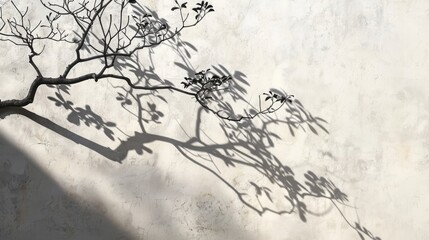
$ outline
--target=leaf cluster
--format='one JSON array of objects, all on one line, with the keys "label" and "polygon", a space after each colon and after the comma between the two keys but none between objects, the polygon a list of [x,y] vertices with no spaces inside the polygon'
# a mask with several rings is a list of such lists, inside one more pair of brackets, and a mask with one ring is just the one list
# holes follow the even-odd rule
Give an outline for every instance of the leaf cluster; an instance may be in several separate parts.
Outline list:
[{"label": "leaf cluster", "polygon": [[185,81],[181,82],[182,83],[184,88],[187,88],[194,85],[197,85],[204,88],[206,90],[213,90],[227,83],[232,80],[232,76],[219,76],[210,72],[210,69],[206,69],[196,73],[194,77],[184,77]]},{"label": "leaf cluster", "polygon": [[286,95],[288,96],[281,95],[277,93],[272,93],[274,92],[270,91],[267,93],[263,93],[263,95],[266,95],[265,100],[265,101],[272,100],[274,102],[278,102],[282,103],[286,102],[293,103],[294,95]]},{"label": "leaf cluster", "polygon": [[304,174],[305,178],[307,179],[306,184],[309,188],[310,192],[317,195],[318,196],[325,196],[330,198],[331,199],[336,200],[340,202],[347,202],[348,200],[348,196],[344,193],[337,187],[335,185],[332,181],[323,177],[319,177],[309,170],[306,174]]}]

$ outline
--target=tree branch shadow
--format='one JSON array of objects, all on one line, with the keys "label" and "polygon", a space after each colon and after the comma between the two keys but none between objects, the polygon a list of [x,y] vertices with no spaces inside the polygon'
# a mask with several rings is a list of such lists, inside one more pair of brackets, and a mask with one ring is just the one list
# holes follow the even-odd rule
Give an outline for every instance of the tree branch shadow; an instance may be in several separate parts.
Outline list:
[{"label": "tree branch shadow", "polygon": [[[168,143],[179,151],[182,156],[194,164],[209,172],[234,193],[243,204],[260,215],[271,213],[280,215],[287,214],[296,214],[302,222],[307,222],[308,216],[313,214],[306,203],[310,199],[328,202],[338,211],[349,226],[362,239],[380,239],[358,223],[350,221],[341,211],[340,206],[348,207],[348,196],[328,178],[316,175],[311,169],[305,173],[301,181],[292,168],[288,166],[273,153],[275,142],[283,139],[270,127],[274,125],[289,129],[291,136],[295,136],[298,130],[307,131],[317,135],[321,132],[329,133],[325,126],[327,123],[323,118],[312,115],[299,100],[286,104],[285,110],[275,115],[263,115],[251,121],[231,122],[219,118],[220,133],[224,141],[220,142],[211,138],[200,125],[205,119],[206,108],[199,107],[195,121],[195,133],[186,133],[188,138],[184,141],[162,135],[149,133],[145,126],[149,124],[161,124],[163,118],[166,114],[159,110],[155,102],[146,100],[149,95],[168,104],[167,99],[156,90],[144,92],[136,92],[132,87],[119,85],[116,99],[121,107],[132,114],[139,123],[140,129],[120,142],[116,148],[112,149],[80,136],[46,118],[22,108],[9,108],[0,113],[4,117],[11,114],[22,114],[35,122],[111,160],[119,163],[125,160],[129,152],[134,151],[140,155],[154,153],[147,145],[154,142]],[[258,106],[253,106],[245,97],[249,83],[242,72],[228,70],[224,65],[211,66],[214,74],[234,76],[234,80],[227,89],[214,95],[210,104],[233,116],[258,110]],[[70,123],[80,126],[81,124],[101,130],[111,140],[115,139],[115,129],[121,131],[114,121],[108,121],[93,111],[90,105],[78,107],[70,100],[70,88],[65,85],[50,86],[55,89],[54,96],[47,97],[57,106],[70,111],[67,119]],[[157,49],[149,51],[150,66],[143,68],[137,53],[131,61],[118,58],[114,68],[118,71],[131,72],[135,77],[135,83],[146,86],[173,85],[171,81],[165,79],[155,72],[156,68],[151,57]],[[196,47],[177,38],[165,44],[177,54],[183,62],[176,62],[175,65],[185,70],[190,78],[196,71],[190,61],[190,52],[197,51]],[[259,177],[256,179],[246,179],[238,183],[224,174],[233,168]],[[156,13],[138,4],[135,10],[145,14],[149,13],[156,17]],[[237,106],[246,106],[245,110],[237,110]],[[272,88],[273,93],[285,94]],[[227,100],[232,100],[232,104]]]}]

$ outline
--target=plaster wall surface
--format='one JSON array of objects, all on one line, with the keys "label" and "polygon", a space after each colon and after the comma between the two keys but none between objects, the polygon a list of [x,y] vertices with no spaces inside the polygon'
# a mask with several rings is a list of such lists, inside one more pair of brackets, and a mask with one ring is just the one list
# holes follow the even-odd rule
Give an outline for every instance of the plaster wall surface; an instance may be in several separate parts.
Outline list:
[{"label": "plaster wall surface", "polygon": [[[280,240],[319,239],[361,239],[348,224],[358,222],[382,239],[396,240],[411,239],[428,239],[429,209],[429,86],[427,80],[429,76],[429,1],[335,0],[304,1],[281,0],[259,1],[251,0],[235,1],[217,0],[212,2],[216,11],[195,27],[184,31],[179,39],[190,44],[186,49],[166,44],[139,53],[137,62],[141,69],[128,67],[136,77],[146,76],[169,81],[178,86],[188,72],[184,69],[199,70],[210,68],[214,71],[233,75],[238,82],[240,102],[226,97],[237,112],[258,104],[258,95],[272,88],[280,88],[295,96],[305,107],[302,124],[293,125],[283,122],[269,125],[261,134],[264,119],[233,129],[211,114],[201,110],[192,97],[167,91],[148,94],[136,91],[125,97],[125,85],[119,80],[89,81],[59,89],[45,86],[40,87],[34,102],[23,110],[1,113],[0,126],[0,239],[276,239]],[[290,193],[270,179],[278,161],[294,173],[294,179],[305,185],[305,174],[309,171],[332,180],[348,197],[348,206],[339,205],[340,213],[328,199],[308,198],[305,223],[298,212],[279,214],[275,212],[291,208],[284,196]],[[27,60],[28,50],[0,41],[0,99],[23,97],[35,75]],[[73,48],[66,44],[48,44],[44,54],[36,60],[47,75],[57,76],[74,56]],[[170,11],[174,1],[138,1],[143,5],[174,22],[176,15]],[[31,17],[44,19],[43,12],[36,1],[28,1]],[[272,117],[286,121],[290,114],[282,110]],[[99,65],[86,65],[79,71],[86,71]],[[247,143],[233,149],[239,138]],[[64,28],[73,28],[70,22],[62,22]],[[255,163],[268,164],[265,168],[255,167]],[[231,131],[236,134],[236,142],[232,141]],[[137,101],[131,97],[142,94]],[[20,0],[21,7],[28,2]]]}]

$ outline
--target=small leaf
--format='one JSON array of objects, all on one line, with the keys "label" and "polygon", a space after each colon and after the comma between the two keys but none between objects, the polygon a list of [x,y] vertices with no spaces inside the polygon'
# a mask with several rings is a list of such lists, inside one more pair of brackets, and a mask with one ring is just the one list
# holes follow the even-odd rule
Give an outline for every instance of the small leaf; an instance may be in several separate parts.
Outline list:
[{"label": "small leaf", "polygon": [[68,121],[78,126],[80,125],[80,119],[77,113],[73,112],[67,117],[67,119]]},{"label": "small leaf", "polygon": [[155,121],[159,120],[159,116],[155,114],[153,115],[152,116],[152,120]]},{"label": "small leaf", "polygon": [[302,221],[305,222],[306,222],[305,212],[301,210],[299,212],[299,216]]},{"label": "small leaf", "polygon": [[63,104],[55,98],[50,96],[49,95],[48,99],[56,103],[55,104],[56,106],[60,106]]},{"label": "small leaf", "polygon": [[270,193],[266,188],[264,191],[268,199],[272,202],[274,201],[272,199]]},{"label": "small leaf", "polygon": [[105,125],[109,127],[114,127],[117,125],[115,123],[111,122],[106,122]]},{"label": "small leaf", "polygon": [[174,7],[170,10],[172,11],[176,11],[174,10],[180,9],[178,7]]},{"label": "small leaf", "polygon": [[318,135],[318,133],[316,129],[312,126],[309,124],[308,125],[308,126],[313,133],[317,135]]},{"label": "small leaf", "polygon": [[104,132],[107,137],[112,140],[114,140],[113,134],[114,135],[112,130],[108,129],[109,128],[104,128]]},{"label": "small leaf", "polygon": [[295,136],[295,134],[291,126],[292,125],[288,125],[289,130],[292,136]]},{"label": "small leaf", "polygon": [[185,53],[187,57],[187,58],[191,58],[191,56],[189,52],[189,50],[188,52],[185,48]]},{"label": "small leaf", "polygon": [[157,95],[158,98],[167,103],[167,100],[163,97],[161,95]]},{"label": "small leaf", "polygon": [[55,94],[58,99],[63,102],[65,101],[61,94],[60,95],[57,91]]},{"label": "small leaf", "polygon": [[357,229],[362,231],[362,229],[359,223],[355,222],[355,226]]},{"label": "small leaf", "polygon": [[152,104],[148,102],[147,101],[148,107],[149,107],[151,111],[155,111],[156,109],[156,104],[152,103]]}]

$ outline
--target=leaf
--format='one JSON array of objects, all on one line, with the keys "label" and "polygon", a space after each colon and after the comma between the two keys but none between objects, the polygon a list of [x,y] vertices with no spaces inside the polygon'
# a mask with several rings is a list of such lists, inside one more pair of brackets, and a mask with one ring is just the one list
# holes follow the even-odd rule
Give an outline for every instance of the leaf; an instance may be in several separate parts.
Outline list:
[{"label": "leaf", "polygon": [[318,135],[318,133],[314,127],[309,124],[308,125],[308,126],[313,133],[317,135]]},{"label": "leaf", "polygon": [[306,222],[305,212],[301,210],[299,212],[299,216],[302,221],[305,222]]},{"label": "leaf", "polygon": [[264,191],[268,199],[272,202],[274,201],[272,199],[270,193],[266,188]]},{"label": "leaf", "polygon": [[188,52],[185,48],[185,53],[187,57],[187,58],[191,58],[191,56],[189,52],[189,50]]},{"label": "leaf", "polygon": [[373,234],[367,229],[364,227],[363,226],[364,233],[371,238],[374,238]]},{"label": "leaf", "polygon": [[167,103],[167,100],[163,97],[161,95],[157,95],[157,97],[166,103]]},{"label": "leaf", "polygon": [[107,137],[113,141],[114,139],[113,135],[114,135],[112,130],[111,130],[108,128],[104,128],[104,132]]},{"label": "leaf", "polygon": [[106,122],[105,125],[109,127],[114,127],[117,125],[113,122]]},{"label": "leaf", "polygon": [[267,139],[270,147],[271,145],[271,147],[274,146],[274,142],[272,141],[270,137],[267,137]]},{"label": "leaf", "polygon": [[184,82],[181,82],[181,84],[185,85],[182,87],[186,88],[190,85]]},{"label": "leaf", "polygon": [[198,51],[196,47],[190,43],[188,42],[183,42],[183,44],[189,47],[196,52]]},{"label": "leaf", "polygon": [[156,104],[152,103],[152,104],[148,102],[147,101],[148,107],[149,107],[151,111],[156,111]]},{"label": "leaf", "polygon": [[78,126],[80,125],[80,119],[77,113],[73,112],[67,117],[67,119],[68,121]]},{"label": "leaf", "polygon": [[317,180],[319,179],[315,173],[311,171],[307,171],[307,173],[310,177],[311,176],[312,179]]},{"label": "leaf", "polygon": [[260,187],[256,184],[254,182],[250,182],[251,186],[252,184],[256,191],[256,193],[258,196],[262,194],[262,192],[261,187]]},{"label": "leaf", "polygon": [[61,94],[60,95],[57,91],[55,94],[60,101],[64,102],[65,101]]},{"label": "leaf", "polygon": [[306,210],[306,206],[303,202],[299,202],[298,204],[298,208],[300,219],[304,222],[306,222],[306,216],[305,218]]},{"label": "leaf", "polygon": [[178,7],[174,7],[170,10],[173,11],[174,11],[180,8]]},{"label": "leaf", "polygon": [[182,4],[181,7],[182,8],[187,8],[186,4],[188,3],[186,2]]},{"label": "leaf", "polygon": [[362,229],[359,223],[355,222],[355,226],[358,230],[362,231]]},{"label": "leaf", "polygon": [[59,107],[60,105],[61,107],[62,103],[60,101],[53,97],[49,96],[48,99],[56,103],[54,104]]}]

